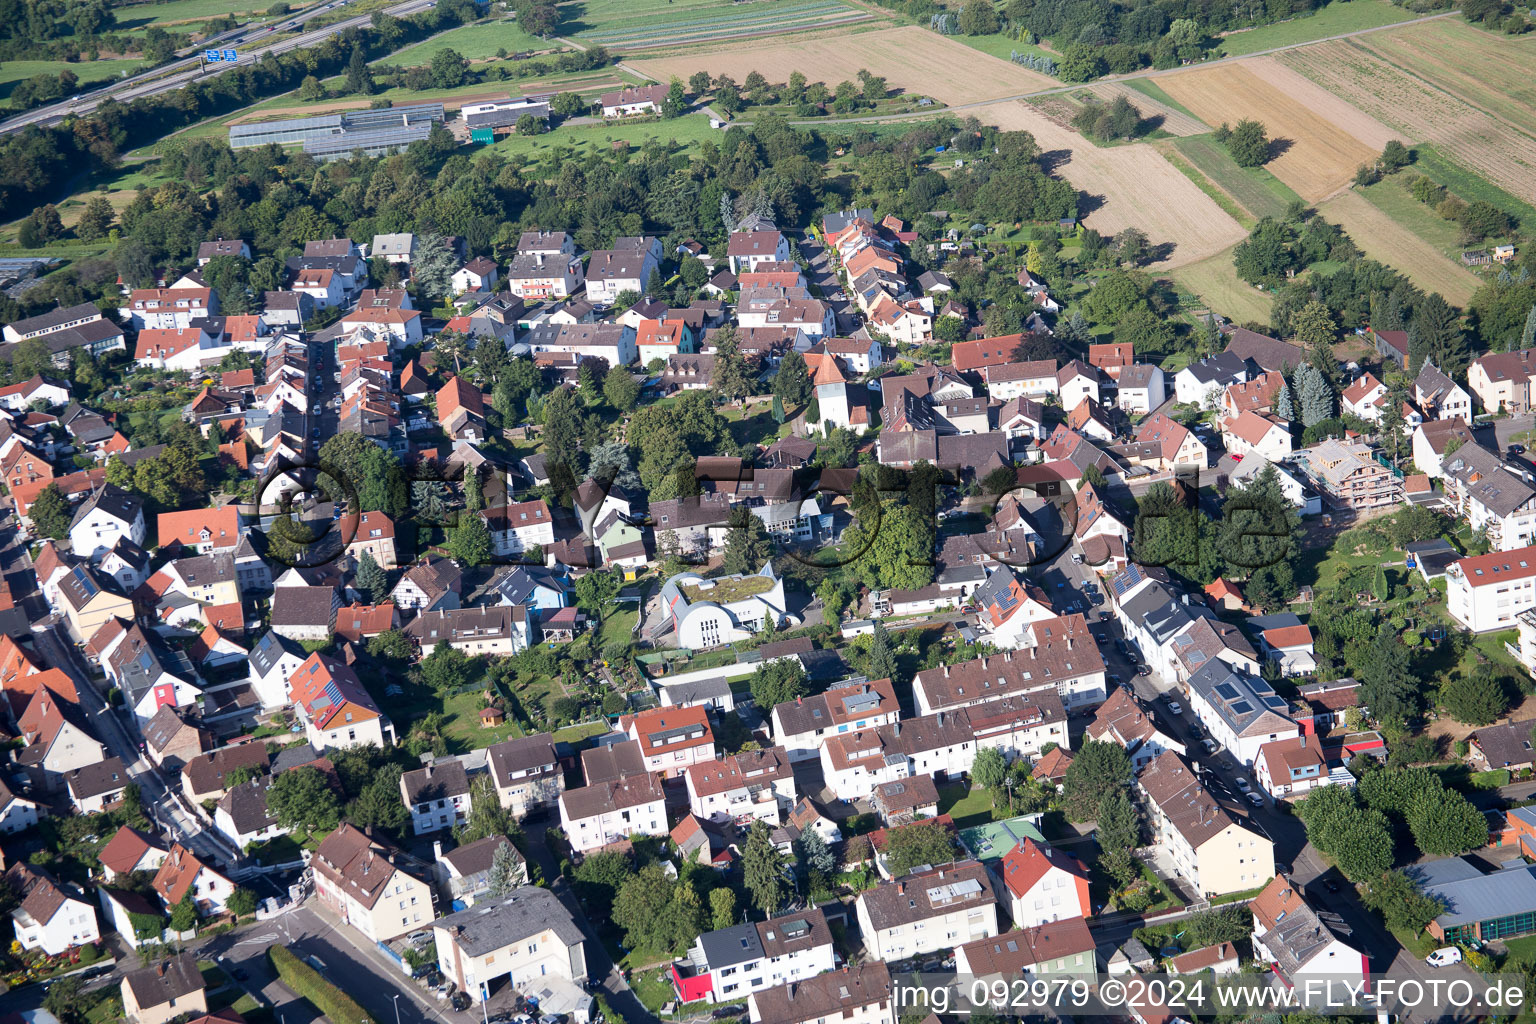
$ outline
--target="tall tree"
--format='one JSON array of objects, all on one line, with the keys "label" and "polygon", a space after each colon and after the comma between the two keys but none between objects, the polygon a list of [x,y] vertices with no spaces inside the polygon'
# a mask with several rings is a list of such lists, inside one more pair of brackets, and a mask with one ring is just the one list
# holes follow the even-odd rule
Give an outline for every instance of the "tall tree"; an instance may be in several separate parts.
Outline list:
[{"label": "tall tree", "polygon": [[492,899],[508,896],[519,886],[522,874],[522,866],[513,847],[509,843],[497,844],[488,875],[488,894]]},{"label": "tall tree", "polygon": [[1083,744],[1068,768],[1063,783],[1066,813],[1071,821],[1086,821],[1093,817],[1103,805],[1106,797],[1127,787],[1131,779],[1131,762],[1124,748],[1117,743],[1088,740]]},{"label": "tall tree", "polygon": [[[1439,293],[1432,293],[1417,304],[1409,328],[1411,352],[1415,337],[1424,356],[1449,375],[1457,375],[1467,366],[1469,355],[1468,344],[1457,313]],[[1409,373],[1418,373],[1419,365],[1410,365]]]},{"label": "tall tree", "polygon": [[758,819],[751,826],[743,852],[743,881],[756,907],[766,915],[771,916],[783,905],[787,888],[785,879],[783,858],[771,839],[771,829],[765,821]]},{"label": "tall tree", "polygon": [[1334,393],[1332,387],[1320,371],[1310,363],[1306,363],[1298,371],[1301,381],[1300,396],[1303,427],[1308,427],[1334,416]]},{"label": "tall tree", "polygon": [[745,357],[741,355],[735,328],[726,326],[720,330],[716,338],[716,353],[711,383],[714,390],[725,399],[734,402],[739,401],[752,392],[753,382]]},{"label": "tall tree", "polygon": [[489,561],[494,551],[492,539],[484,518],[480,515],[467,513],[459,517],[459,524],[451,531],[447,545],[457,561],[470,566],[479,566]]},{"label": "tall tree", "polygon": [[549,465],[559,464],[569,467],[573,473],[579,465],[578,460],[582,429],[581,416],[574,394],[568,387],[558,387],[546,397],[543,408],[544,425],[542,439],[543,452]]},{"label": "tall tree", "polygon": [[61,540],[68,536],[72,517],[68,502],[57,485],[50,483],[36,496],[28,507],[28,516],[40,535],[57,540]]},{"label": "tall tree", "polygon": [[1296,342],[1306,349],[1308,362],[1332,383],[1340,376],[1339,363],[1332,350],[1338,334],[1337,324],[1325,303],[1314,300],[1297,311],[1292,318],[1292,331]]},{"label": "tall tree", "polygon": [[765,563],[772,558],[773,546],[761,519],[744,506],[732,509],[728,520],[729,532],[723,557],[723,568],[727,574],[752,574],[760,571]]},{"label": "tall tree", "polygon": [[716,930],[727,928],[736,923],[735,892],[728,887],[723,886],[710,891],[709,900],[712,924]]},{"label": "tall tree", "polygon": [[465,824],[456,838],[462,845],[493,836],[511,836],[519,831],[516,821],[502,805],[494,785],[487,776],[478,778],[471,792],[471,808]]},{"label": "tall tree", "polygon": [[789,408],[798,408],[810,400],[811,384],[807,367],[803,357],[798,351],[792,350],[782,358],[773,381],[773,393]]},{"label": "tall tree", "polygon": [[1102,800],[1096,816],[1096,838],[1101,852],[1100,863],[1117,883],[1124,886],[1138,876],[1139,870],[1132,853],[1139,845],[1139,826],[1136,812],[1125,790],[1120,789],[1109,793]]},{"label": "tall tree", "polygon": [[1402,729],[1419,710],[1419,688],[1410,668],[1408,650],[1399,640],[1396,631],[1384,628],[1378,632],[1357,672],[1360,683],[1360,702],[1369,708],[1373,717],[1385,728]]},{"label": "tall tree", "polygon": [[897,662],[891,646],[890,636],[882,620],[876,619],[871,636],[869,659],[869,677],[873,679],[893,679],[897,672]]}]

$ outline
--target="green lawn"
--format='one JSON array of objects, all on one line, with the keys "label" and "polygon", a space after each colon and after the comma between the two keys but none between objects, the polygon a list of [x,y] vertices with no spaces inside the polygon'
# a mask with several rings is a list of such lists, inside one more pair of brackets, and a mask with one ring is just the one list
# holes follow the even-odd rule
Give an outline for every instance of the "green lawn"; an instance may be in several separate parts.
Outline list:
[{"label": "green lawn", "polygon": [[118,77],[122,74],[137,71],[143,64],[142,60],[121,58],[115,59],[103,59],[93,61],[85,60],[74,62],[39,60],[6,61],[0,64],[0,98],[8,97],[17,84],[38,75],[57,75],[66,70],[76,75],[82,86]]},{"label": "green lawn", "polygon": [[376,66],[405,66],[428,65],[438,49],[451,48],[470,61],[495,57],[500,48],[512,53],[552,50],[565,48],[560,43],[541,39],[525,31],[514,19],[498,19],[463,26],[438,35],[385,57],[375,62]]},{"label": "green lawn", "polygon": [[960,783],[951,783],[939,787],[939,813],[951,815],[957,828],[962,829],[995,821],[993,801],[990,793],[983,788]]},{"label": "green lawn", "polygon": [[1350,32],[1394,24],[1414,18],[1415,14],[1407,9],[1377,0],[1337,0],[1315,14],[1237,32],[1219,39],[1220,45],[1227,55],[1243,55],[1283,46],[1288,46]]},{"label": "green lawn", "polygon": [[986,36],[971,36],[956,34],[947,38],[1006,61],[1011,61],[1012,54],[1016,52],[1048,57],[1059,61],[1060,54],[1039,45],[1026,43],[1019,39],[1014,39],[1000,33]]},{"label": "green lawn", "polygon": [[1421,143],[1413,147],[1414,158],[1413,169],[1430,177],[1467,201],[1484,200],[1516,217],[1526,229],[1536,224],[1536,209],[1473,172],[1456,163],[1430,145]]},{"label": "green lawn", "polygon": [[589,737],[602,734],[607,731],[607,721],[597,721],[567,727],[557,730],[552,734],[556,742],[563,741],[576,744]]},{"label": "green lawn", "polygon": [[1456,224],[1441,217],[1432,208],[1416,200],[1403,185],[1401,176],[1391,176],[1371,186],[1356,190],[1375,206],[1405,228],[1451,258],[1458,258],[1461,248],[1459,243],[1460,229]]},{"label": "green lawn", "polygon": [[[483,728],[478,720],[482,704],[480,692],[472,692],[451,697],[444,701],[442,710],[445,718],[443,733],[453,751],[460,751],[485,747],[504,740],[524,735],[523,730],[509,718],[503,725],[492,728]],[[542,695],[538,695],[538,687],[536,682],[528,691],[518,693],[518,698],[526,703],[542,702]]]},{"label": "green lawn", "polygon": [[1228,193],[1256,218],[1283,216],[1290,203],[1299,201],[1298,195],[1265,168],[1240,168],[1226,149],[1209,134],[1176,139],[1172,145],[1195,167]]},{"label": "green lawn", "polygon": [[[265,13],[275,0],[164,0],[160,2],[126,5],[113,5],[117,20],[117,30],[127,31],[155,24],[163,24],[229,15],[239,16],[255,13]],[[291,4],[295,11],[306,9],[312,5],[300,2]]]}]

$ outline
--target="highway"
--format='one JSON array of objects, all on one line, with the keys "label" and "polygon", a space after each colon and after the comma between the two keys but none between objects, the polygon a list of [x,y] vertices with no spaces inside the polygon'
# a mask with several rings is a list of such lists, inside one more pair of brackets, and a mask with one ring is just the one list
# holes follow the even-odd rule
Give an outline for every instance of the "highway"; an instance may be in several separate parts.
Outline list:
[{"label": "highway", "polygon": [[[189,54],[169,63],[61,101],[18,114],[0,123],[0,135],[19,131],[30,125],[48,126],[59,123],[66,117],[88,115],[109,98],[123,103],[177,89],[194,81],[213,77],[234,67],[247,65],[268,53],[277,54],[317,44],[329,36],[347,29],[369,25],[372,14],[363,14],[268,43],[251,45],[252,38],[276,35],[278,26],[253,29],[240,28],[207,40],[207,44],[219,43],[218,49],[236,46],[241,52],[239,64],[202,64],[202,49],[214,47],[201,44],[185,52]],[[403,17],[435,6],[436,0],[406,0],[384,10],[387,15]],[[335,3],[292,16],[283,25],[300,25],[345,4],[348,0],[339,0]]]}]

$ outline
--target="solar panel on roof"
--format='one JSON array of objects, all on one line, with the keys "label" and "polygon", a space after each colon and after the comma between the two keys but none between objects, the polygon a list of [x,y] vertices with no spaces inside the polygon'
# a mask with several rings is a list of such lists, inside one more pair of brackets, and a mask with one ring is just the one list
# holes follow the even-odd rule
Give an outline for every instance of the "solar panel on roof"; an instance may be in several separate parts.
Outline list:
[{"label": "solar panel on roof", "polygon": [[1275,695],[1264,697],[1265,704],[1272,708],[1283,708],[1287,706],[1287,702],[1285,699]]},{"label": "solar panel on roof", "polygon": [[1236,714],[1246,714],[1254,710],[1252,706],[1247,700],[1242,700],[1232,705],[1232,711]]},{"label": "solar panel on roof", "polygon": [[1215,692],[1224,699],[1231,700],[1238,698],[1239,693],[1235,687],[1228,683],[1221,683],[1215,688]]}]

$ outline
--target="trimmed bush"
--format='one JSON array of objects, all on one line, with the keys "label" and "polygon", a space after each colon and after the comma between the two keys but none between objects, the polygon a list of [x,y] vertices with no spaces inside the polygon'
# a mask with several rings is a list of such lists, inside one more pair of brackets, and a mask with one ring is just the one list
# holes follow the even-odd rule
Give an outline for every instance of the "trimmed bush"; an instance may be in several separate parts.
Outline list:
[{"label": "trimmed bush", "polygon": [[281,981],[297,994],[308,1001],[322,1014],[332,1021],[358,1022],[358,1024],[377,1024],[374,1018],[351,998],[284,946],[273,945],[266,950],[269,961]]}]

